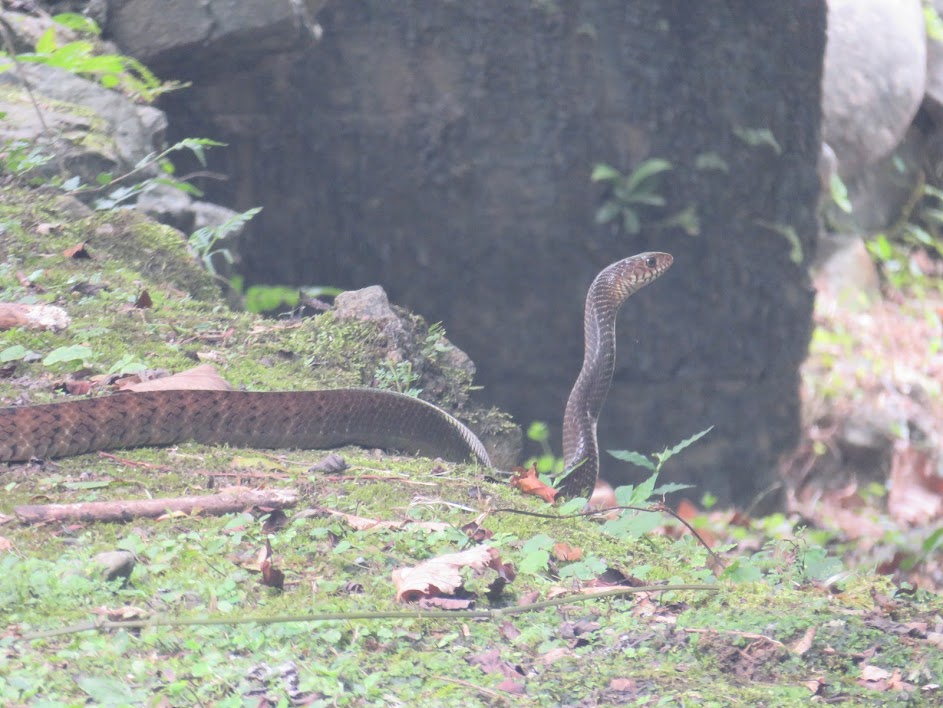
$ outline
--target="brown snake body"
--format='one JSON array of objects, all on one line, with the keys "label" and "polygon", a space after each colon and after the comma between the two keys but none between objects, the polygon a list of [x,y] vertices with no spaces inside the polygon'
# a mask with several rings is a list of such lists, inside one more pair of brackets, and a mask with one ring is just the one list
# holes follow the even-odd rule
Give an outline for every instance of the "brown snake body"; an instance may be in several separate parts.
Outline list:
[{"label": "brown snake body", "polygon": [[[131,393],[59,403],[0,409],[0,461],[24,461],[34,458],[71,456],[99,450],[180,443],[185,441],[262,448],[329,448],[353,443],[460,461],[472,459],[491,467],[485,447],[468,428],[440,408],[414,397],[372,389],[334,389],[310,391],[265,392],[174,390]],[[586,300],[584,365],[568,400],[563,427],[564,455],[569,473],[560,486],[567,496],[586,496],[591,492],[599,471],[596,422],[611,382],[615,358],[615,318],[626,297],[663,273],[672,263],[671,255],[647,252],[618,262],[604,269],[593,282]]]}]

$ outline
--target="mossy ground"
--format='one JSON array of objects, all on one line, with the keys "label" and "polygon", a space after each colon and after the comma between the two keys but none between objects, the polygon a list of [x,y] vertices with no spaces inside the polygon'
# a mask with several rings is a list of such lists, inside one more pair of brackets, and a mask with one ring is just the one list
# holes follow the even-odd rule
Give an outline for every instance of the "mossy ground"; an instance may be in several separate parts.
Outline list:
[{"label": "mossy ground", "polygon": [[[578,602],[498,621],[413,619],[147,628],[23,640],[22,635],[106,616],[230,617],[412,609],[394,601],[392,570],[473,545],[461,528],[487,509],[509,507],[546,513],[551,509],[470,467],[349,449],[340,451],[351,467],[334,476],[309,471],[324,453],[244,450],[187,445],[120,452],[118,459],[89,455],[37,465],[9,465],[0,472],[0,513],[11,517],[17,504],[167,497],[208,493],[230,484],[296,488],[302,503],[286,517],[242,513],[222,517],[174,517],[121,524],[55,524],[25,528],[9,517],[0,527],[0,700],[8,705],[288,705],[292,700],[314,705],[799,705],[814,696],[849,705],[938,705],[943,658],[938,645],[943,601],[929,593],[898,594],[888,580],[867,573],[842,571],[839,562],[791,535],[742,554],[737,570],[722,577],[716,592],[679,592]],[[368,383],[377,363],[369,345],[376,332],[366,325],[336,322],[331,316],[298,322],[267,321],[231,311],[217,299],[213,282],[186,253],[178,234],[121,211],[70,221],[43,195],[10,190],[0,204],[0,286],[5,301],[54,303],[68,310],[73,324],[60,333],[13,330],[0,334],[0,352],[18,344],[36,355],[6,362],[0,398],[38,403],[62,398],[56,387],[67,378],[106,373],[123,362],[176,371],[210,360],[233,385],[257,389],[288,389]],[[488,542],[520,572],[498,597],[489,601],[481,579],[468,577],[479,607],[510,606],[622,577],[643,583],[717,582],[704,548],[666,523],[655,533],[617,533],[595,521],[490,513],[479,520],[494,535]],[[91,557],[118,548],[133,551],[139,559],[128,587],[102,582]],[[446,522],[439,531],[407,524],[401,528],[357,531],[329,511],[385,520]],[[283,592],[264,586],[252,563],[267,540],[286,579]],[[83,344],[90,352],[80,360],[43,365],[50,351]],[[84,240],[91,259],[66,258],[62,251]],[[581,560],[562,560],[555,541],[582,550]],[[888,672],[888,680],[864,681],[865,666]],[[145,289],[154,305],[134,307]]]}]

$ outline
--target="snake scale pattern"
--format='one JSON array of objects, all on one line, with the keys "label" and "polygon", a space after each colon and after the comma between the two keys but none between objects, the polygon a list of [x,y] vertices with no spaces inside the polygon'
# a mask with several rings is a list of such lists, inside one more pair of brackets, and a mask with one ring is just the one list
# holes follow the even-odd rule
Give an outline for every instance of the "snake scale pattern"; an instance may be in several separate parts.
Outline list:
[{"label": "snake scale pattern", "polygon": [[[460,461],[473,460],[487,467],[492,466],[484,446],[466,426],[440,408],[414,397],[372,389],[335,389],[329,390],[268,392],[175,390],[128,393],[51,404],[0,408],[0,462],[71,456],[100,450],[176,444],[188,441],[260,448],[326,448],[356,444]],[[589,496],[598,476],[600,466],[595,424],[610,387],[615,361],[615,321],[622,304],[630,295],[665,272],[673,263],[670,254],[645,253],[618,261],[603,270],[592,283],[586,300],[584,364],[566,406],[563,428],[564,459],[569,472],[559,488],[567,496]]]}]

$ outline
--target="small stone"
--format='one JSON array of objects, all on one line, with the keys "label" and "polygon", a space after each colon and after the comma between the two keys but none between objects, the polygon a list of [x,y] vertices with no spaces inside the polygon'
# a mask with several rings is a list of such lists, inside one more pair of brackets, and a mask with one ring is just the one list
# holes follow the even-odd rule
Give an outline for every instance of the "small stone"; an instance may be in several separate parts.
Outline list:
[{"label": "small stone", "polygon": [[92,558],[93,562],[99,566],[101,574],[106,581],[111,581],[121,577],[122,585],[126,585],[135,566],[136,562],[136,558],[134,554],[128,551],[120,550],[99,553]]}]

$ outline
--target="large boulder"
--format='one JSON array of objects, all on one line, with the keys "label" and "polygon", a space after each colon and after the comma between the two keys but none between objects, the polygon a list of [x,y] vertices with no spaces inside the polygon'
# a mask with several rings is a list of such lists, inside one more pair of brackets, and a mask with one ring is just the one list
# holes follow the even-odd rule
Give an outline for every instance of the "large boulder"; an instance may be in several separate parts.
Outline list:
[{"label": "large boulder", "polygon": [[[541,418],[558,431],[566,398],[582,359],[582,302],[591,279],[605,264],[646,249],[673,252],[676,265],[663,279],[633,297],[620,321],[620,353],[614,386],[599,426],[603,447],[657,451],[713,424],[716,431],[673,461],[670,473],[728,499],[747,500],[773,480],[776,457],[797,439],[798,373],[811,329],[812,294],[804,266],[815,248],[822,59],[825,39],[825,0],[737,4],[716,0],[693,3],[521,2],[516,3],[364,0],[328,3],[316,17],[322,39],[247,62],[246,52],[266,41],[267,28],[254,34],[247,19],[239,42],[216,42],[209,70],[195,68],[190,44],[169,43],[165,51],[132,42],[117,20],[108,26],[127,52],[160,57],[165,77],[193,77],[194,89],[165,97],[175,136],[211,136],[231,146],[211,156],[211,168],[231,176],[229,182],[205,184],[212,199],[240,209],[261,204],[243,255],[248,280],[355,288],[380,283],[395,301],[446,325],[452,337],[478,363],[484,398],[511,411],[523,422]],[[674,166],[652,186],[666,207],[637,207],[643,228],[634,234],[617,224],[594,225],[594,214],[614,193],[589,179],[595,163],[606,162],[628,174],[649,158],[663,158]],[[618,478],[616,461],[607,459],[603,469]]]},{"label": "large boulder", "polygon": [[837,156],[839,174],[848,177],[889,154],[903,138],[923,99],[926,86],[927,45],[921,0],[828,0],[828,35],[823,82],[823,138]]}]

